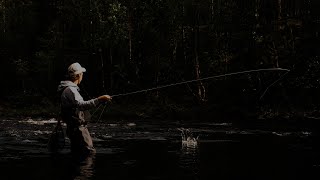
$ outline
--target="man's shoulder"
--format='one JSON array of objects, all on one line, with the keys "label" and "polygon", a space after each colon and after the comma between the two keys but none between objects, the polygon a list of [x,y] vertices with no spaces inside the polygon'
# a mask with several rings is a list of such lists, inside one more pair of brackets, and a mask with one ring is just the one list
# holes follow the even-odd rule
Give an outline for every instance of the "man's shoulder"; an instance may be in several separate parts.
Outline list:
[{"label": "man's shoulder", "polygon": [[73,92],[74,93],[78,93],[78,88],[73,86],[70,86],[66,88],[67,90]]},{"label": "man's shoulder", "polygon": [[77,93],[78,93],[78,91],[77,87],[70,86],[66,87],[63,91],[63,95],[65,93],[74,93],[72,94]]}]

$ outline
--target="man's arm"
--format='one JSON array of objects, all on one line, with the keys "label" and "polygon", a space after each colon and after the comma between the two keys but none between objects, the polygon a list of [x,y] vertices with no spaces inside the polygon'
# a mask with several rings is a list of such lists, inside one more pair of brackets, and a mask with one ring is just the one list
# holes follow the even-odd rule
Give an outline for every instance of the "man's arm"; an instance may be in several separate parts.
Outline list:
[{"label": "man's arm", "polygon": [[71,87],[70,89],[70,93],[72,94],[71,98],[73,102],[73,105],[79,109],[80,110],[88,110],[93,108],[97,106],[100,102],[98,98],[96,98],[86,101],[84,101],[82,97],[76,88]]},{"label": "man's arm", "polygon": [[97,98],[92,99],[87,101],[84,101],[82,97],[76,88],[70,88],[70,91],[72,91],[74,103],[76,107],[80,110],[87,110],[91,109],[95,107],[101,103],[109,101],[111,101],[112,98],[108,95],[104,95],[100,96]]}]

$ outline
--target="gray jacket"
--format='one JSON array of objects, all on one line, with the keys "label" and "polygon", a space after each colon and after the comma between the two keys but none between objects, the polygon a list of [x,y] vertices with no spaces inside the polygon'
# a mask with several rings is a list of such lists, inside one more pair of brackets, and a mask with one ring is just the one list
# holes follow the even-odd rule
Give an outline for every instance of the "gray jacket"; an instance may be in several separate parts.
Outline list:
[{"label": "gray jacket", "polygon": [[77,85],[70,81],[61,81],[60,85],[58,87],[58,92],[61,93],[61,114],[63,121],[67,123],[68,126],[76,127],[80,125],[86,124],[86,119],[87,121],[89,117],[86,112],[86,111],[95,107],[99,104],[99,100],[97,98],[86,101],[85,102],[79,92],[81,90],[80,89]]}]

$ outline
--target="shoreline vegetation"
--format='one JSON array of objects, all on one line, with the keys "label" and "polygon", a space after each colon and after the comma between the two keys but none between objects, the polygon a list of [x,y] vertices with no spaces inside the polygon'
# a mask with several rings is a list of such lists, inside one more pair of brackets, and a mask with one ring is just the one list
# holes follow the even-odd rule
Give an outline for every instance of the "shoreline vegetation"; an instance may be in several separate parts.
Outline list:
[{"label": "shoreline vegetation", "polygon": [[[138,101],[132,103],[112,102],[112,104],[106,106],[103,112],[104,105],[91,110],[90,113],[94,114],[91,121],[95,122],[100,119],[115,121],[139,121],[141,120],[166,122],[187,123],[195,122],[200,123],[206,122],[215,123],[232,123],[234,127],[245,128],[279,130],[306,130],[317,131],[320,123],[320,115],[319,110],[314,107],[309,109],[298,108],[290,106],[286,108],[282,108],[278,105],[261,105],[251,106],[251,109],[247,108],[250,106],[232,105],[229,104],[225,105],[208,103],[198,104],[182,104],[156,99],[142,103]],[[59,113],[59,105],[47,98],[44,98],[28,96],[28,98],[21,96],[19,100],[16,97],[10,101],[6,100],[1,100],[0,111],[0,115],[1,119],[9,118],[12,119],[23,119],[30,118],[34,119],[51,118],[57,118]],[[27,103],[29,97],[33,101]]]}]

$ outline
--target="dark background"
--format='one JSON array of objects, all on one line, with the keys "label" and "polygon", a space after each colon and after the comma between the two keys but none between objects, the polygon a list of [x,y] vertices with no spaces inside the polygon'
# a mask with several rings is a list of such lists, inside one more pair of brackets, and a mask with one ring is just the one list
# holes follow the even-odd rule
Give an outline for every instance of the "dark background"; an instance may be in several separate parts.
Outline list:
[{"label": "dark background", "polygon": [[252,119],[251,124],[259,125],[260,121],[269,120],[264,126],[272,126],[275,121],[279,127],[284,124],[288,128],[288,124],[295,128],[312,127],[319,117],[319,59],[320,2],[316,0],[189,0],[180,1],[160,0],[141,0],[137,1],[125,0],[0,0],[0,115],[5,117],[32,116],[55,116],[59,110],[56,90],[59,83],[64,78],[67,67],[74,62],[78,62],[87,69],[81,88],[81,94],[87,99],[103,94],[113,95],[145,89],[178,82],[235,72],[264,68],[283,68],[290,69],[289,73],[268,89],[270,85],[281,77],[284,73],[279,71],[263,71],[232,76],[186,84],[129,96],[114,98],[106,115],[117,119],[134,118],[187,119],[199,121],[209,120],[238,121],[242,119],[240,124],[245,125]]}]

